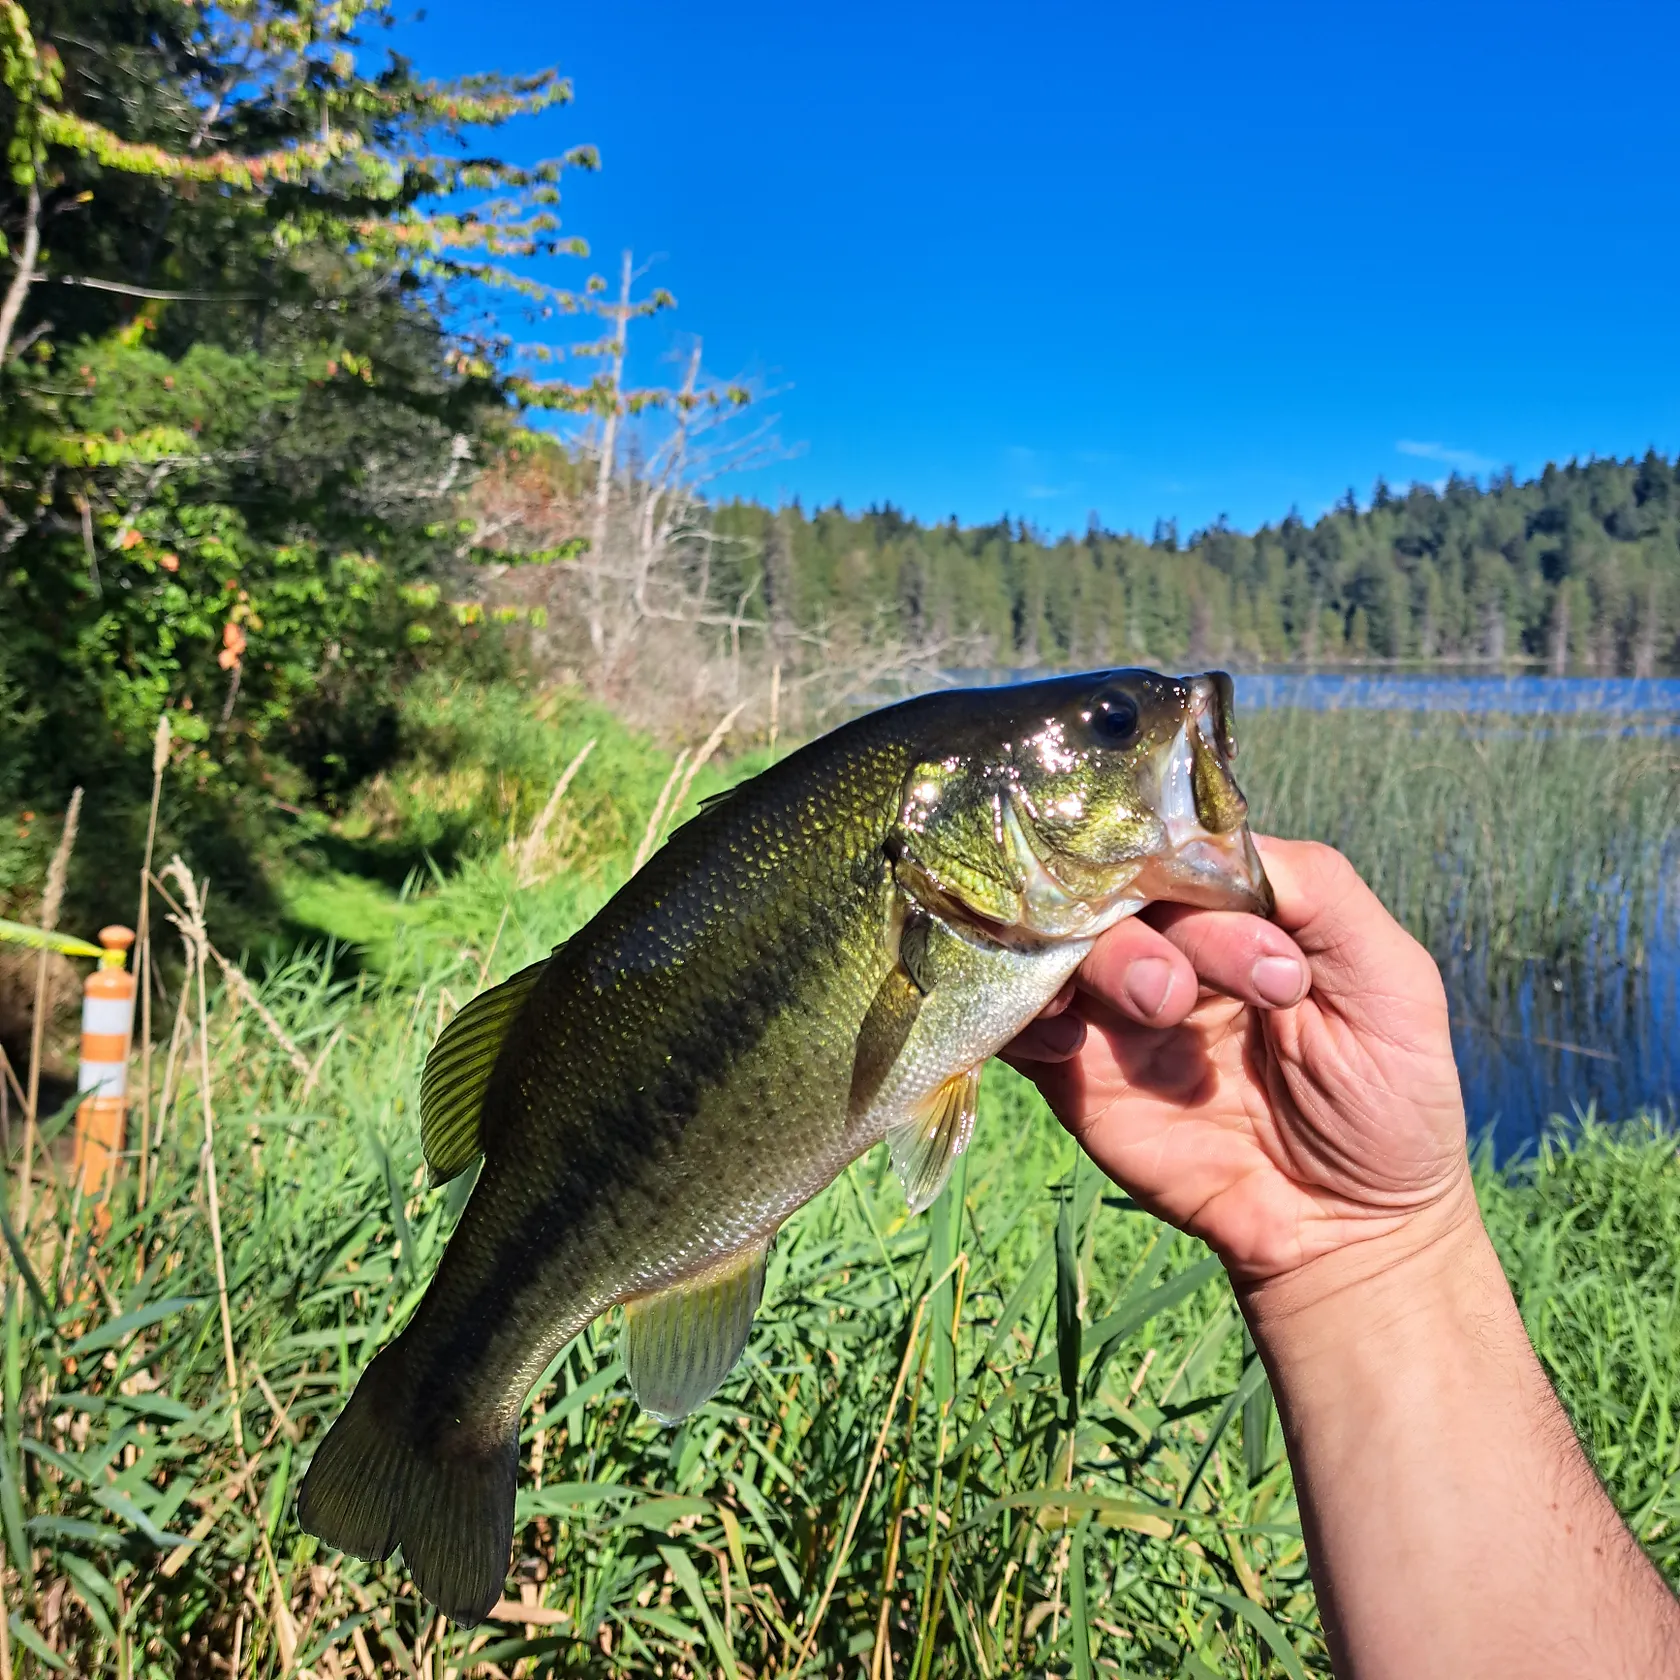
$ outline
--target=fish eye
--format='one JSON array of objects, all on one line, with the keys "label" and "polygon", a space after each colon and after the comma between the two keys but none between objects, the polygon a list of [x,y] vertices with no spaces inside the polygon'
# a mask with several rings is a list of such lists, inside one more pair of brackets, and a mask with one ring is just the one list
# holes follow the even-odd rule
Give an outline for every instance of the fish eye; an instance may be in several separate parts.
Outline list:
[{"label": "fish eye", "polygon": [[1088,727],[1099,744],[1107,748],[1119,748],[1130,744],[1137,734],[1140,718],[1137,702],[1121,689],[1107,689],[1097,695],[1087,716]]}]

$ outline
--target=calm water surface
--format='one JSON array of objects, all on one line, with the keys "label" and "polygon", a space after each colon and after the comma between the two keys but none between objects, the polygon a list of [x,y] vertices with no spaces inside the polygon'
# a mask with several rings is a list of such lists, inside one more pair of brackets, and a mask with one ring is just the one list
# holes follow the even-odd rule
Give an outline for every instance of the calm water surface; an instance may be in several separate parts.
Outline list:
[{"label": "calm water surface", "polygon": [[[1563,965],[1537,962],[1491,964],[1474,953],[1450,955],[1444,965],[1453,1012],[1454,1041],[1473,1131],[1492,1130],[1501,1156],[1529,1148],[1551,1117],[1594,1108],[1601,1118],[1622,1118],[1647,1108],[1674,1117],[1680,1108],[1680,903],[1672,875],[1665,888],[1658,932],[1636,962],[1624,946],[1615,960]],[[1473,714],[1602,716],[1607,730],[1680,735],[1680,679],[1631,679],[1270,673],[1236,678],[1239,712],[1287,706],[1320,709],[1443,710]]]},{"label": "calm water surface", "polygon": [[1622,721],[1641,716],[1671,728],[1680,728],[1680,678],[1625,678],[1459,675],[1388,675],[1363,673],[1283,672],[1240,676],[1235,679],[1239,703],[1244,708],[1298,707],[1316,710],[1347,709],[1443,711],[1513,715],[1601,715]]}]

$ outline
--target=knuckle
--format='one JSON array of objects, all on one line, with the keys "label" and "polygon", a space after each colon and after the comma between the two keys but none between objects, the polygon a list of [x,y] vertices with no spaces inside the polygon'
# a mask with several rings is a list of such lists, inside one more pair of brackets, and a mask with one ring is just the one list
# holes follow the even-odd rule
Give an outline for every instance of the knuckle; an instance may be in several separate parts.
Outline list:
[{"label": "knuckle", "polygon": [[1311,866],[1324,887],[1338,894],[1352,889],[1355,884],[1364,885],[1362,878],[1353,864],[1341,850],[1327,843],[1309,841]]}]

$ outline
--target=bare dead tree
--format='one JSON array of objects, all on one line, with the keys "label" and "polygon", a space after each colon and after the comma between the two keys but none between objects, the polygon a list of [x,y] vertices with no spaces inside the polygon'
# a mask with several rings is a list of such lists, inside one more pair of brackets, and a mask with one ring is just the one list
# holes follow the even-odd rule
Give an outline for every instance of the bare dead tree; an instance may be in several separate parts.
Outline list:
[{"label": "bare dead tree", "polygon": [[31,174],[27,188],[24,226],[12,276],[4,294],[0,299],[0,366],[9,359],[11,339],[30,286],[35,280],[40,238],[41,200],[38,184]]},{"label": "bare dead tree", "polygon": [[608,306],[613,326],[607,349],[607,395],[601,421],[589,552],[585,573],[588,588],[590,641],[598,660],[605,665],[604,574],[614,475],[617,464],[617,444],[623,404],[623,371],[627,346],[633,276],[632,253],[627,249],[622,256],[620,289],[617,304]]},{"label": "bare dead tree", "polygon": [[896,628],[889,603],[866,620],[800,624],[793,608],[789,554],[768,552],[783,531],[748,537],[718,515],[717,481],[780,456],[773,418],[761,418],[742,385],[707,378],[699,340],[683,349],[671,384],[628,390],[631,323],[670,302],[663,294],[635,297],[637,271],[626,253],[615,294],[593,307],[610,328],[602,338],[573,352],[598,359],[591,411],[569,433],[536,435],[480,472],[468,493],[476,587],[489,610],[517,602],[528,615],[535,663],[549,680],[580,680],[637,722],[680,737],[693,719],[721,706],[742,719],[738,732],[801,733],[859,706],[940,685],[954,669],[986,664],[991,651],[980,638],[918,619],[908,636]]}]

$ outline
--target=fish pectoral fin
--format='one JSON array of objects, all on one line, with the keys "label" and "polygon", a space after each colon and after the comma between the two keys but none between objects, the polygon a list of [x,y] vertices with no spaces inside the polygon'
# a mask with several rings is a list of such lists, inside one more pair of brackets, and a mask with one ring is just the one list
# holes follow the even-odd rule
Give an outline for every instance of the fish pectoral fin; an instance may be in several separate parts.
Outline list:
[{"label": "fish pectoral fin", "polygon": [[507,1034],[547,964],[547,958],[472,999],[443,1030],[427,1056],[420,1089],[421,1141],[432,1186],[442,1184],[470,1167],[483,1150],[481,1119],[485,1090]]},{"label": "fish pectoral fin", "polygon": [[906,1121],[891,1128],[887,1136],[893,1166],[898,1175],[911,1213],[919,1213],[933,1204],[945,1186],[955,1162],[968,1147],[975,1119],[981,1069],[977,1066],[952,1077],[934,1091]]},{"label": "fish pectoral fin", "polygon": [[631,1387],[641,1408],[663,1424],[676,1424],[711,1396],[728,1376],[745,1346],[762,1293],[768,1243],[767,1239],[726,1258],[683,1284],[626,1301],[622,1356]]},{"label": "fish pectoral fin", "polygon": [[859,1031],[849,1097],[849,1111],[854,1119],[867,1111],[906,1044],[924,1000],[923,991],[901,960],[890,970],[878,988]]}]

